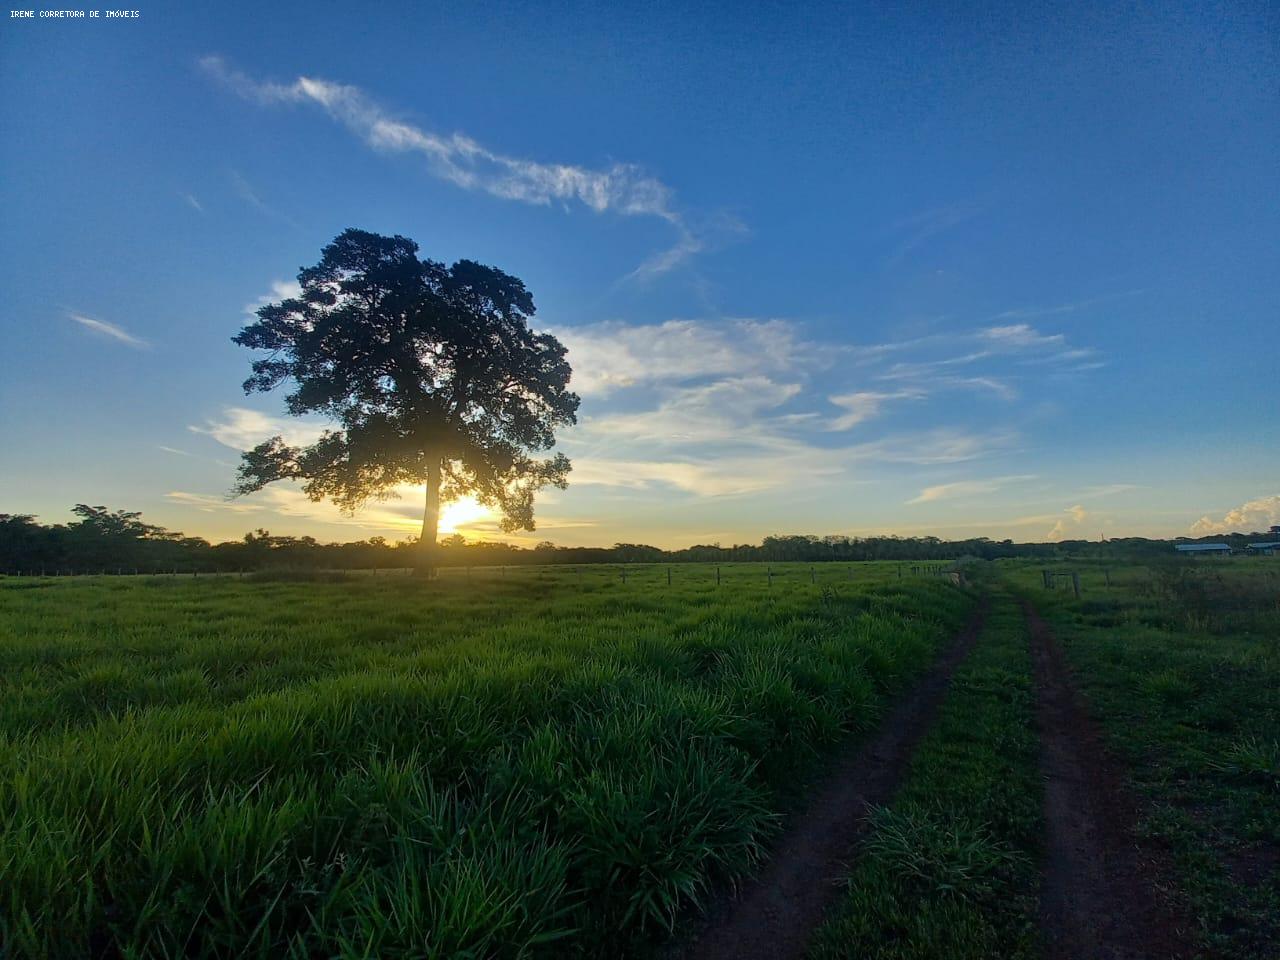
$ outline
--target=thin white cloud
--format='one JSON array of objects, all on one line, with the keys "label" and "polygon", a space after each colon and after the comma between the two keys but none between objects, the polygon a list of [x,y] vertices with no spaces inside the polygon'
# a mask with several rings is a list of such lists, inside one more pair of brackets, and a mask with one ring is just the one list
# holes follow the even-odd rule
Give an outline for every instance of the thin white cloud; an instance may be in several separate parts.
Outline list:
[{"label": "thin white cloud", "polygon": [[1068,516],[1057,519],[1045,538],[1050,541],[1065,539],[1070,533],[1079,531],[1075,530],[1088,519],[1090,515],[1083,506],[1078,504],[1067,508],[1064,512]]},{"label": "thin white cloud", "polygon": [[800,369],[821,359],[821,349],[802,340],[796,326],[788,321],[743,319],[722,321],[670,320],[660,324],[635,325],[617,321],[551,329],[566,347],[574,372],[571,387],[582,396],[603,396],[619,389],[643,385],[685,382],[707,377],[742,376]]},{"label": "thin white cloud", "polygon": [[192,432],[209,436],[225,446],[240,451],[249,450],[270,437],[280,435],[288,444],[300,446],[314,443],[326,429],[323,423],[290,417],[286,418],[274,417],[246,408],[230,407],[224,410],[221,419],[211,419],[201,426],[192,425],[187,428]]},{"label": "thin white cloud", "polygon": [[608,211],[627,216],[659,217],[674,226],[680,236],[675,246],[649,259],[633,273],[640,278],[664,274],[704,248],[674,204],[672,189],[633,164],[616,163],[602,170],[564,163],[548,163],[506,155],[489,149],[463,133],[439,134],[396,118],[359,88],[313,77],[300,77],[288,84],[257,81],[213,55],[200,59],[200,68],[244,98],[263,105],[308,103],[319,107],[369,147],[379,152],[416,154],[427,161],[428,169],[436,176],[462,188],[535,205],[576,202],[599,214]]},{"label": "thin white cloud", "polygon": [[269,291],[259,297],[255,301],[244,306],[244,312],[249,315],[254,315],[261,307],[287,299],[295,299],[301,297],[302,290],[299,284],[295,281],[274,280],[270,285]]},{"label": "thin white cloud", "polygon": [[960,201],[900,220],[895,226],[900,230],[906,231],[907,235],[889,256],[887,263],[891,266],[898,264],[908,255],[934,238],[953,229],[983,213],[984,208],[975,201]]},{"label": "thin white cloud", "polygon": [[781,435],[764,424],[743,438],[727,430],[719,437],[667,446],[667,457],[631,458],[604,456],[589,451],[573,454],[572,484],[595,485],[641,490],[661,486],[699,497],[736,496],[780,489],[797,490],[834,481],[846,486],[867,481],[859,474],[877,463],[933,466],[976,460],[1010,443],[1009,435],[973,435],[947,428],[899,435],[886,440],[840,448],[825,448]]},{"label": "thin white cloud", "polygon": [[256,190],[242,174],[232,169],[229,174],[233,188],[238,196],[255,209],[264,214],[282,221],[296,228],[300,225],[293,218],[271,206],[262,199]]},{"label": "thin white cloud", "polygon": [[891,392],[861,391],[831,396],[827,398],[833,405],[843,408],[846,412],[830,421],[827,425],[828,430],[837,432],[844,431],[879,416],[887,402],[900,399],[921,399],[925,396],[921,391],[906,390]]},{"label": "thin white cloud", "polygon": [[242,513],[261,512],[264,508],[262,504],[250,503],[239,500],[230,500],[226,498],[213,495],[193,493],[184,491],[170,491],[164,495],[168,500],[205,513],[216,512]]},{"label": "thin white cloud", "polygon": [[767,412],[783,405],[802,392],[800,384],[776,382],[767,377],[757,376],[723,378],[697,386],[666,389],[661,403],[655,408],[637,412],[621,413],[585,418],[576,436],[600,442],[643,442],[663,446],[717,442],[723,444],[734,442],[742,428],[749,424],[757,425],[749,441],[752,445],[766,443],[771,434]]},{"label": "thin white cloud", "polygon": [[908,505],[986,494],[996,492],[1009,485],[1036,479],[1036,475],[1013,475],[978,480],[960,481],[926,487],[915,497],[906,501]]},{"label": "thin white cloud", "polygon": [[1018,398],[1020,392],[1008,383],[995,377],[987,376],[944,378],[939,385],[988,391],[1005,400],[1011,401]]},{"label": "thin white cloud", "polygon": [[1089,486],[1073,495],[1073,499],[1095,499],[1109,497],[1145,488],[1143,485],[1128,483],[1114,483]]},{"label": "thin white cloud", "polygon": [[980,459],[1000,450],[1006,449],[1017,441],[1015,432],[998,430],[985,433],[976,433],[952,427],[941,427],[928,430],[895,434],[880,440],[847,448],[852,461],[867,461],[919,465],[939,465],[960,463]]},{"label": "thin white cloud", "polygon": [[94,333],[116,341],[137,349],[146,349],[150,347],[149,342],[128,332],[120,326],[75,312],[68,312],[68,318]]},{"label": "thin white cloud", "polygon": [[157,445],[157,449],[168,453],[185,457],[193,457],[194,455],[186,451],[168,446],[164,445]]},{"label": "thin white cloud", "polygon": [[1048,307],[1025,307],[1006,310],[990,318],[998,321],[1002,320],[1029,319],[1045,316],[1068,314],[1094,306],[1098,304],[1139,295],[1143,293],[1142,289],[1130,290]]},{"label": "thin white cloud", "polygon": [[182,192],[179,195],[186,203],[199,213],[203,214],[205,212],[203,207],[199,200],[192,193]]},{"label": "thin white cloud", "polygon": [[1020,323],[1009,325],[987,327],[979,332],[980,339],[1007,349],[1018,349],[1052,347],[1058,347],[1065,343],[1065,337],[1061,334],[1046,335],[1041,333],[1029,324]]},{"label": "thin white cloud", "polygon": [[1202,536],[1235,532],[1242,533],[1265,532],[1271,525],[1280,525],[1280,493],[1251,500],[1226,512],[1221,520],[1214,520],[1211,516],[1205,515],[1191,525],[1190,532],[1196,536]]}]

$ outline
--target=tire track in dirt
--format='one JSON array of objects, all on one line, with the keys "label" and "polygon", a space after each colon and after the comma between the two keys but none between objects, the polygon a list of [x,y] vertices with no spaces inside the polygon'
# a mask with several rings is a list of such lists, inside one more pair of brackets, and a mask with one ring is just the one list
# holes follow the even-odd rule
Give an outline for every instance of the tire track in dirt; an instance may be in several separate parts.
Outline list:
[{"label": "tire track in dirt", "polygon": [[1155,892],[1163,868],[1134,841],[1138,813],[1116,764],[1107,753],[1102,732],[1089,715],[1075,687],[1060,648],[1051,631],[1029,602],[1022,602],[1030,637],[1038,698],[1037,714],[1041,743],[1041,769],[1045,785],[1046,859],[1040,911],[1047,960],[1170,960],[1188,955],[1187,938],[1178,934],[1187,927]]},{"label": "tire track in dirt", "polygon": [[826,909],[839,895],[858,841],[864,832],[867,807],[887,802],[896,792],[917,743],[931,727],[956,667],[965,659],[980,634],[989,603],[984,597],[971,619],[915,687],[892,706],[873,737],[837,760],[831,773],[814,791],[812,803],[792,817],[759,875],[744,885],[736,895],[713,907],[695,935],[667,955],[672,960],[796,960],[803,957],[815,928],[822,922]]}]

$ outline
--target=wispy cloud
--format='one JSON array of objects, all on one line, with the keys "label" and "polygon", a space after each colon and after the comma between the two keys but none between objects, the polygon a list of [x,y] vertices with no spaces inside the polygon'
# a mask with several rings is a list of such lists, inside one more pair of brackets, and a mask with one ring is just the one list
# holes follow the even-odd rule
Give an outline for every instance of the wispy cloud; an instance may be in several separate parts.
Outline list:
[{"label": "wispy cloud", "polygon": [[269,290],[254,301],[244,306],[244,313],[251,316],[255,314],[261,307],[287,299],[295,299],[301,297],[302,289],[296,281],[275,280],[271,282]]},{"label": "wispy cloud", "polygon": [[151,346],[149,342],[128,332],[120,326],[75,312],[68,312],[68,318],[95,334],[106,337],[136,349],[147,349]]},{"label": "wispy cloud", "polygon": [[203,207],[199,200],[192,193],[182,192],[179,195],[187,204],[199,213],[203,214],[205,212]]},{"label": "wispy cloud", "polygon": [[[866,352],[861,348],[813,340],[791,320],[681,320],[635,325],[617,321],[553,330],[567,346],[575,373],[574,388],[597,404],[612,398],[612,411],[585,415],[578,426],[562,435],[562,444],[575,463],[573,483],[635,489],[666,488],[693,496],[739,496],[765,490],[866,482],[877,474],[876,465],[928,468],[975,462],[1010,449],[1021,440],[1016,429],[999,423],[976,431],[948,423],[948,407],[929,402],[949,390],[978,390],[1010,399],[1017,391],[988,364],[1035,355],[1060,343],[1055,335],[1027,329],[1004,335],[1002,344],[986,345],[985,329],[922,338]],[[874,423],[875,433],[860,443],[832,443],[844,432]],[[867,386],[839,391],[819,389],[834,378],[861,380]],[[881,424],[908,404],[911,408],[910,426]],[[961,495],[965,485],[931,491],[924,500]],[[1017,478],[1003,477],[984,483],[983,490]],[[890,388],[874,386],[878,379],[895,380]]]},{"label": "wispy cloud", "polygon": [[675,205],[672,189],[634,164],[616,163],[600,170],[573,164],[544,162],[498,153],[463,133],[441,134],[399,119],[359,88],[313,77],[299,77],[291,83],[261,82],[228,65],[220,56],[206,56],[199,65],[208,74],[249,101],[264,105],[307,104],[317,106],[369,147],[379,152],[415,154],[425,159],[430,173],[463,189],[481,191],[497,197],[537,205],[577,203],[594,212],[659,218],[671,224],[679,236],[674,246],[650,258],[632,274],[638,278],[651,277],[668,272],[704,248],[704,243]]},{"label": "wispy cloud", "polygon": [[1065,343],[1065,337],[1061,334],[1044,335],[1030,325],[1025,323],[986,327],[978,333],[980,339],[1004,349],[1017,349],[1057,347]]},{"label": "wispy cloud", "polygon": [[1046,307],[1038,306],[1015,308],[997,314],[991,319],[996,320],[1032,319],[1045,316],[1053,316],[1073,313],[1107,302],[1140,295],[1145,291],[1141,289],[1129,290]]},{"label": "wispy cloud", "polygon": [[1037,475],[1013,475],[975,480],[960,481],[926,487],[915,497],[904,502],[908,504],[917,504],[994,493],[1011,484],[1035,480]]},{"label": "wispy cloud", "polygon": [[238,196],[252,207],[262,213],[297,228],[299,224],[291,217],[265,202],[254,187],[239,171],[231,170],[229,175],[233,189]]},{"label": "wispy cloud", "polygon": [[834,432],[844,431],[879,416],[887,402],[902,399],[921,399],[925,396],[921,391],[904,390],[892,392],[862,391],[830,396],[829,400],[833,405],[843,408],[846,412],[828,422],[827,429]]},{"label": "wispy cloud", "polygon": [[984,212],[984,207],[975,201],[961,201],[929,210],[901,220],[894,227],[905,235],[886,261],[891,266],[898,264],[911,253],[936,237],[945,233],[978,216]]},{"label": "wispy cloud", "polygon": [[1142,485],[1130,483],[1112,483],[1087,486],[1072,496],[1073,499],[1100,499],[1146,488]]},{"label": "wispy cloud", "polygon": [[[954,405],[941,399],[946,390],[1002,391],[1003,373],[987,364],[1035,355],[1054,334],[1023,331],[1003,347],[983,349],[981,329],[918,340],[868,359],[844,345],[813,339],[800,324],[782,319],[716,318],[633,325],[618,320],[551,330],[567,345],[575,389],[588,399],[579,424],[559,434],[560,447],[573,460],[572,484],[608,501],[620,491],[637,491],[655,500],[744,497],[783,489],[801,496],[919,473],[920,502],[974,496],[1030,477],[1007,476],[932,485],[932,471],[1009,455],[1023,440],[1016,425],[987,418],[978,426],[956,421]],[[321,423],[278,418],[235,406],[193,429],[241,451],[278,432],[294,443],[311,442],[323,428]],[[929,375],[876,387],[887,366],[971,356],[975,359],[928,368]],[[279,299],[295,291],[281,281],[263,299]]]},{"label": "wispy cloud", "polygon": [[1205,515],[1191,525],[1190,532],[1196,536],[1201,536],[1234,532],[1247,533],[1262,532],[1273,525],[1280,525],[1280,494],[1256,498],[1227,511],[1221,520],[1214,520],[1211,516]]},{"label": "wispy cloud", "polygon": [[1077,504],[1068,508],[1064,512],[1067,516],[1057,519],[1047,535],[1048,541],[1054,541],[1064,539],[1072,532],[1079,532],[1077,528],[1089,518],[1090,514],[1082,505]]},{"label": "wispy cloud", "polygon": [[318,440],[325,428],[323,423],[303,419],[274,417],[247,408],[229,407],[224,410],[220,418],[210,419],[203,425],[192,425],[188,427],[191,432],[208,436],[227,447],[241,451],[248,450],[272,436],[279,435],[292,445],[308,445]]},{"label": "wispy cloud", "polygon": [[675,383],[703,378],[750,375],[800,369],[820,360],[822,350],[804,340],[795,324],[781,320],[730,319],[712,321],[675,319],[658,324],[628,324],[617,320],[573,327],[558,327],[551,330],[565,345],[574,371],[572,389],[584,396],[603,396],[620,389],[648,384]]},{"label": "wispy cloud", "polygon": [[168,500],[206,513],[213,512],[246,513],[260,512],[265,508],[262,504],[245,502],[241,500],[230,500],[225,497],[181,491],[170,491],[164,495]]}]

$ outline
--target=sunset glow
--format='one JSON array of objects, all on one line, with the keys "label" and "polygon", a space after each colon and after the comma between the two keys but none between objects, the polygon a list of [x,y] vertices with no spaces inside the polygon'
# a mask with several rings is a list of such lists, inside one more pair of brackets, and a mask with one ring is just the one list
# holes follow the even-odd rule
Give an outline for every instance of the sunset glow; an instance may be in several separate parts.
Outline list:
[{"label": "sunset glow", "polygon": [[445,536],[457,533],[467,534],[479,526],[488,529],[498,521],[498,516],[492,509],[479,503],[472,497],[464,497],[443,506],[438,527],[440,535]]}]

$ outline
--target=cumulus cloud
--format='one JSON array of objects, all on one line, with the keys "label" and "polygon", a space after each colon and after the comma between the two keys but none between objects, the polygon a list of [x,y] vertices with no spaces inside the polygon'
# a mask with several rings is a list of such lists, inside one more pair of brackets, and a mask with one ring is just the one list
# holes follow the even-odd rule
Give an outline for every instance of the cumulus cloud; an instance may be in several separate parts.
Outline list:
[{"label": "cumulus cloud", "polygon": [[214,55],[199,60],[203,71],[248,100],[262,105],[309,104],[318,107],[369,147],[379,152],[416,154],[425,160],[430,173],[463,189],[481,191],[497,197],[537,205],[577,203],[594,212],[661,218],[677,230],[677,243],[643,263],[632,275],[648,278],[669,271],[702,249],[704,244],[675,206],[672,189],[634,164],[616,163],[600,170],[566,163],[548,163],[499,153],[460,133],[439,134],[397,118],[358,87],[312,77],[300,77],[287,84],[257,81]]},{"label": "cumulus cloud", "polygon": [[1261,532],[1273,525],[1280,525],[1280,494],[1254,499],[1228,511],[1220,520],[1215,520],[1209,515],[1204,516],[1192,524],[1190,530],[1193,535],[1198,536],[1236,532],[1243,533]]},{"label": "cumulus cloud", "polygon": [[149,342],[130,333],[120,326],[75,312],[68,312],[68,318],[93,333],[116,341],[137,349],[145,349],[150,346]]}]

